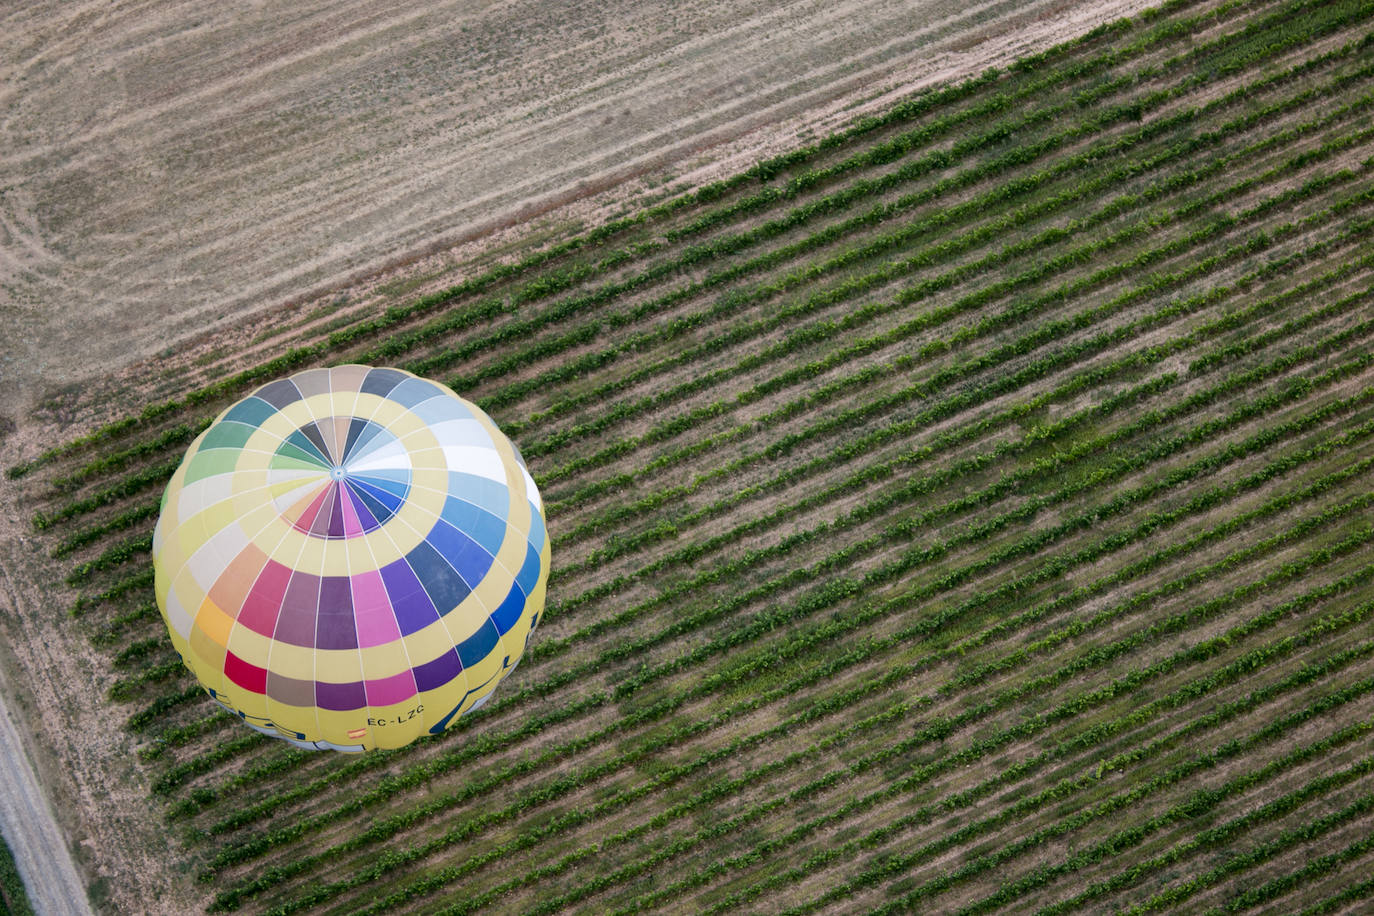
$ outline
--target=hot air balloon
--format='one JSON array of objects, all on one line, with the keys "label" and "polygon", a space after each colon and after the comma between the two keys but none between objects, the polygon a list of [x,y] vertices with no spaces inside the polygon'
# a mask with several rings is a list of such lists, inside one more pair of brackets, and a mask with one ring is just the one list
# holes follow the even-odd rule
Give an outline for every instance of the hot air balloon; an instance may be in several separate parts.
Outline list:
[{"label": "hot air balloon", "polygon": [[550,554],[540,497],[517,449],[484,412],[439,384],[396,369],[351,365],[310,370],[267,384],[225,410],[193,443],[166,488],[152,542],[157,601],[177,652],[210,695],[249,726],[302,747],[348,751],[400,747],[425,734],[438,734],[485,700],[519,661],[543,609]]}]

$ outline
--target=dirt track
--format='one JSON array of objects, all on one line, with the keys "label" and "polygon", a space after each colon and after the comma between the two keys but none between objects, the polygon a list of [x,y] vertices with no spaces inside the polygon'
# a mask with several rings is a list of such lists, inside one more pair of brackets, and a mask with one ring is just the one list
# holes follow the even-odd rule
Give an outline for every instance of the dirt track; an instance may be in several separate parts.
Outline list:
[{"label": "dirt track", "polygon": [[79,878],[60,831],[25,753],[8,709],[0,697],[0,758],[6,762],[0,769],[0,820],[36,913],[57,916],[89,914],[91,910],[86,899],[84,884]]}]

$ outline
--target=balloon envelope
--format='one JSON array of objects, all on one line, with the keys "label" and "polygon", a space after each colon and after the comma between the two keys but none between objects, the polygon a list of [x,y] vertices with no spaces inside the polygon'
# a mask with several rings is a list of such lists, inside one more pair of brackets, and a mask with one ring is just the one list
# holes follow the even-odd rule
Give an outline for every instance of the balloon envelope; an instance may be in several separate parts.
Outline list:
[{"label": "balloon envelope", "polygon": [[481,410],[443,386],[400,370],[353,365],[309,370],[263,386],[225,411],[194,441],[166,489],[152,543],[158,604],[181,658],[213,697],[257,730],[307,747],[346,750],[399,747],[426,733],[439,733],[484,700],[521,657],[543,607],[550,555],[540,497],[518,451]]}]

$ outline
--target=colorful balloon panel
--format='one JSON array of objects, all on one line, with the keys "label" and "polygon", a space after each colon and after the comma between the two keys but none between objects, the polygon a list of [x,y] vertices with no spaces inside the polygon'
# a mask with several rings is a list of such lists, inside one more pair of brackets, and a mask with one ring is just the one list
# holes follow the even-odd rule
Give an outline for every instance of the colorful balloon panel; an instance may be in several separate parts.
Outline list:
[{"label": "colorful balloon panel", "polygon": [[166,488],[153,540],[157,601],[181,658],[213,697],[257,730],[307,747],[346,750],[403,746],[423,734],[440,732],[485,700],[519,660],[543,608],[550,553],[538,491],[516,448],[480,409],[436,383],[396,369],[354,365],[310,370],[265,385],[223,412],[194,442]]}]

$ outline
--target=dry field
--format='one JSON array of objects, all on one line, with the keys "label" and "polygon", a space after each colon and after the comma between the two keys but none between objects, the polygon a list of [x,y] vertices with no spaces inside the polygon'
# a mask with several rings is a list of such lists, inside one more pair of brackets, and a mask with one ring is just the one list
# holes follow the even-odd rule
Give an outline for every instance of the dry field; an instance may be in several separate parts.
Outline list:
[{"label": "dry field", "polygon": [[[478,205],[412,162],[391,173],[397,193],[339,253],[367,264],[452,232],[455,240],[544,195],[548,214],[336,289],[354,266],[312,266],[280,249],[237,287],[210,234],[187,245],[218,265],[228,311],[321,283],[330,291],[79,391],[51,389],[5,441],[9,671],[35,685],[20,697],[62,804],[104,907],[266,913],[614,913],[1361,912],[1374,892],[1374,676],[1374,490],[1374,3],[1184,0],[974,78],[947,79],[905,96],[866,76],[853,95],[840,59],[919,77],[914,27],[838,40],[826,6],[806,7],[829,67],[799,64],[790,93],[801,100],[816,77],[815,139],[802,146],[788,112],[706,156],[683,137],[678,193],[611,118],[560,184],[493,159],[504,190]],[[152,602],[147,537],[170,462],[211,416],[259,382],[296,367],[354,361],[394,364],[442,380],[487,409],[518,443],[544,493],[555,552],[548,613],[525,663],[492,703],[437,740],[356,758],[304,753],[247,732],[205,699],[175,659]],[[926,6],[928,40],[1025,52],[1025,23],[988,4],[976,29]],[[773,91],[746,81],[736,118],[698,120],[650,107],[708,144],[746,130]],[[589,60],[628,39],[629,28],[582,34],[588,56],[551,57],[596,84]],[[645,42],[693,60],[672,8]],[[263,229],[305,246],[304,215],[276,218],[259,192]],[[621,97],[682,83],[624,64]],[[68,421],[85,430],[113,404],[128,419],[74,442],[55,428]],[[493,150],[520,140],[520,120],[482,121]],[[745,67],[731,22],[708,45]],[[416,160],[436,161],[437,134],[415,128]],[[372,155],[366,118],[359,129],[357,191]],[[435,223],[405,203],[430,188]],[[641,168],[661,176],[590,193]],[[424,73],[371,64],[372,79]],[[555,102],[531,117],[572,117]],[[431,84],[412,82],[417,113]],[[597,137],[623,161],[599,160]]]},{"label": "dry field", "polygon": [[561,224],[597,217],[597,206],[559,210],[559,206],[644,175],[659,188],[674,174],[696,180],[734,158],[792,145],[799,129],[823,130],[892,93],[979,70],[1143,7],[1141,0],[1070,2],[1059,0],[837,0],[541,3],[334,2],[222,4],[193,0],[114,2],[11,3],[0,14],[0,318],[0,389],[6,414],[16,388],[30,397],[89,380],[212,329],[234,329],[267,306],[345,284],[554,210]]}]

